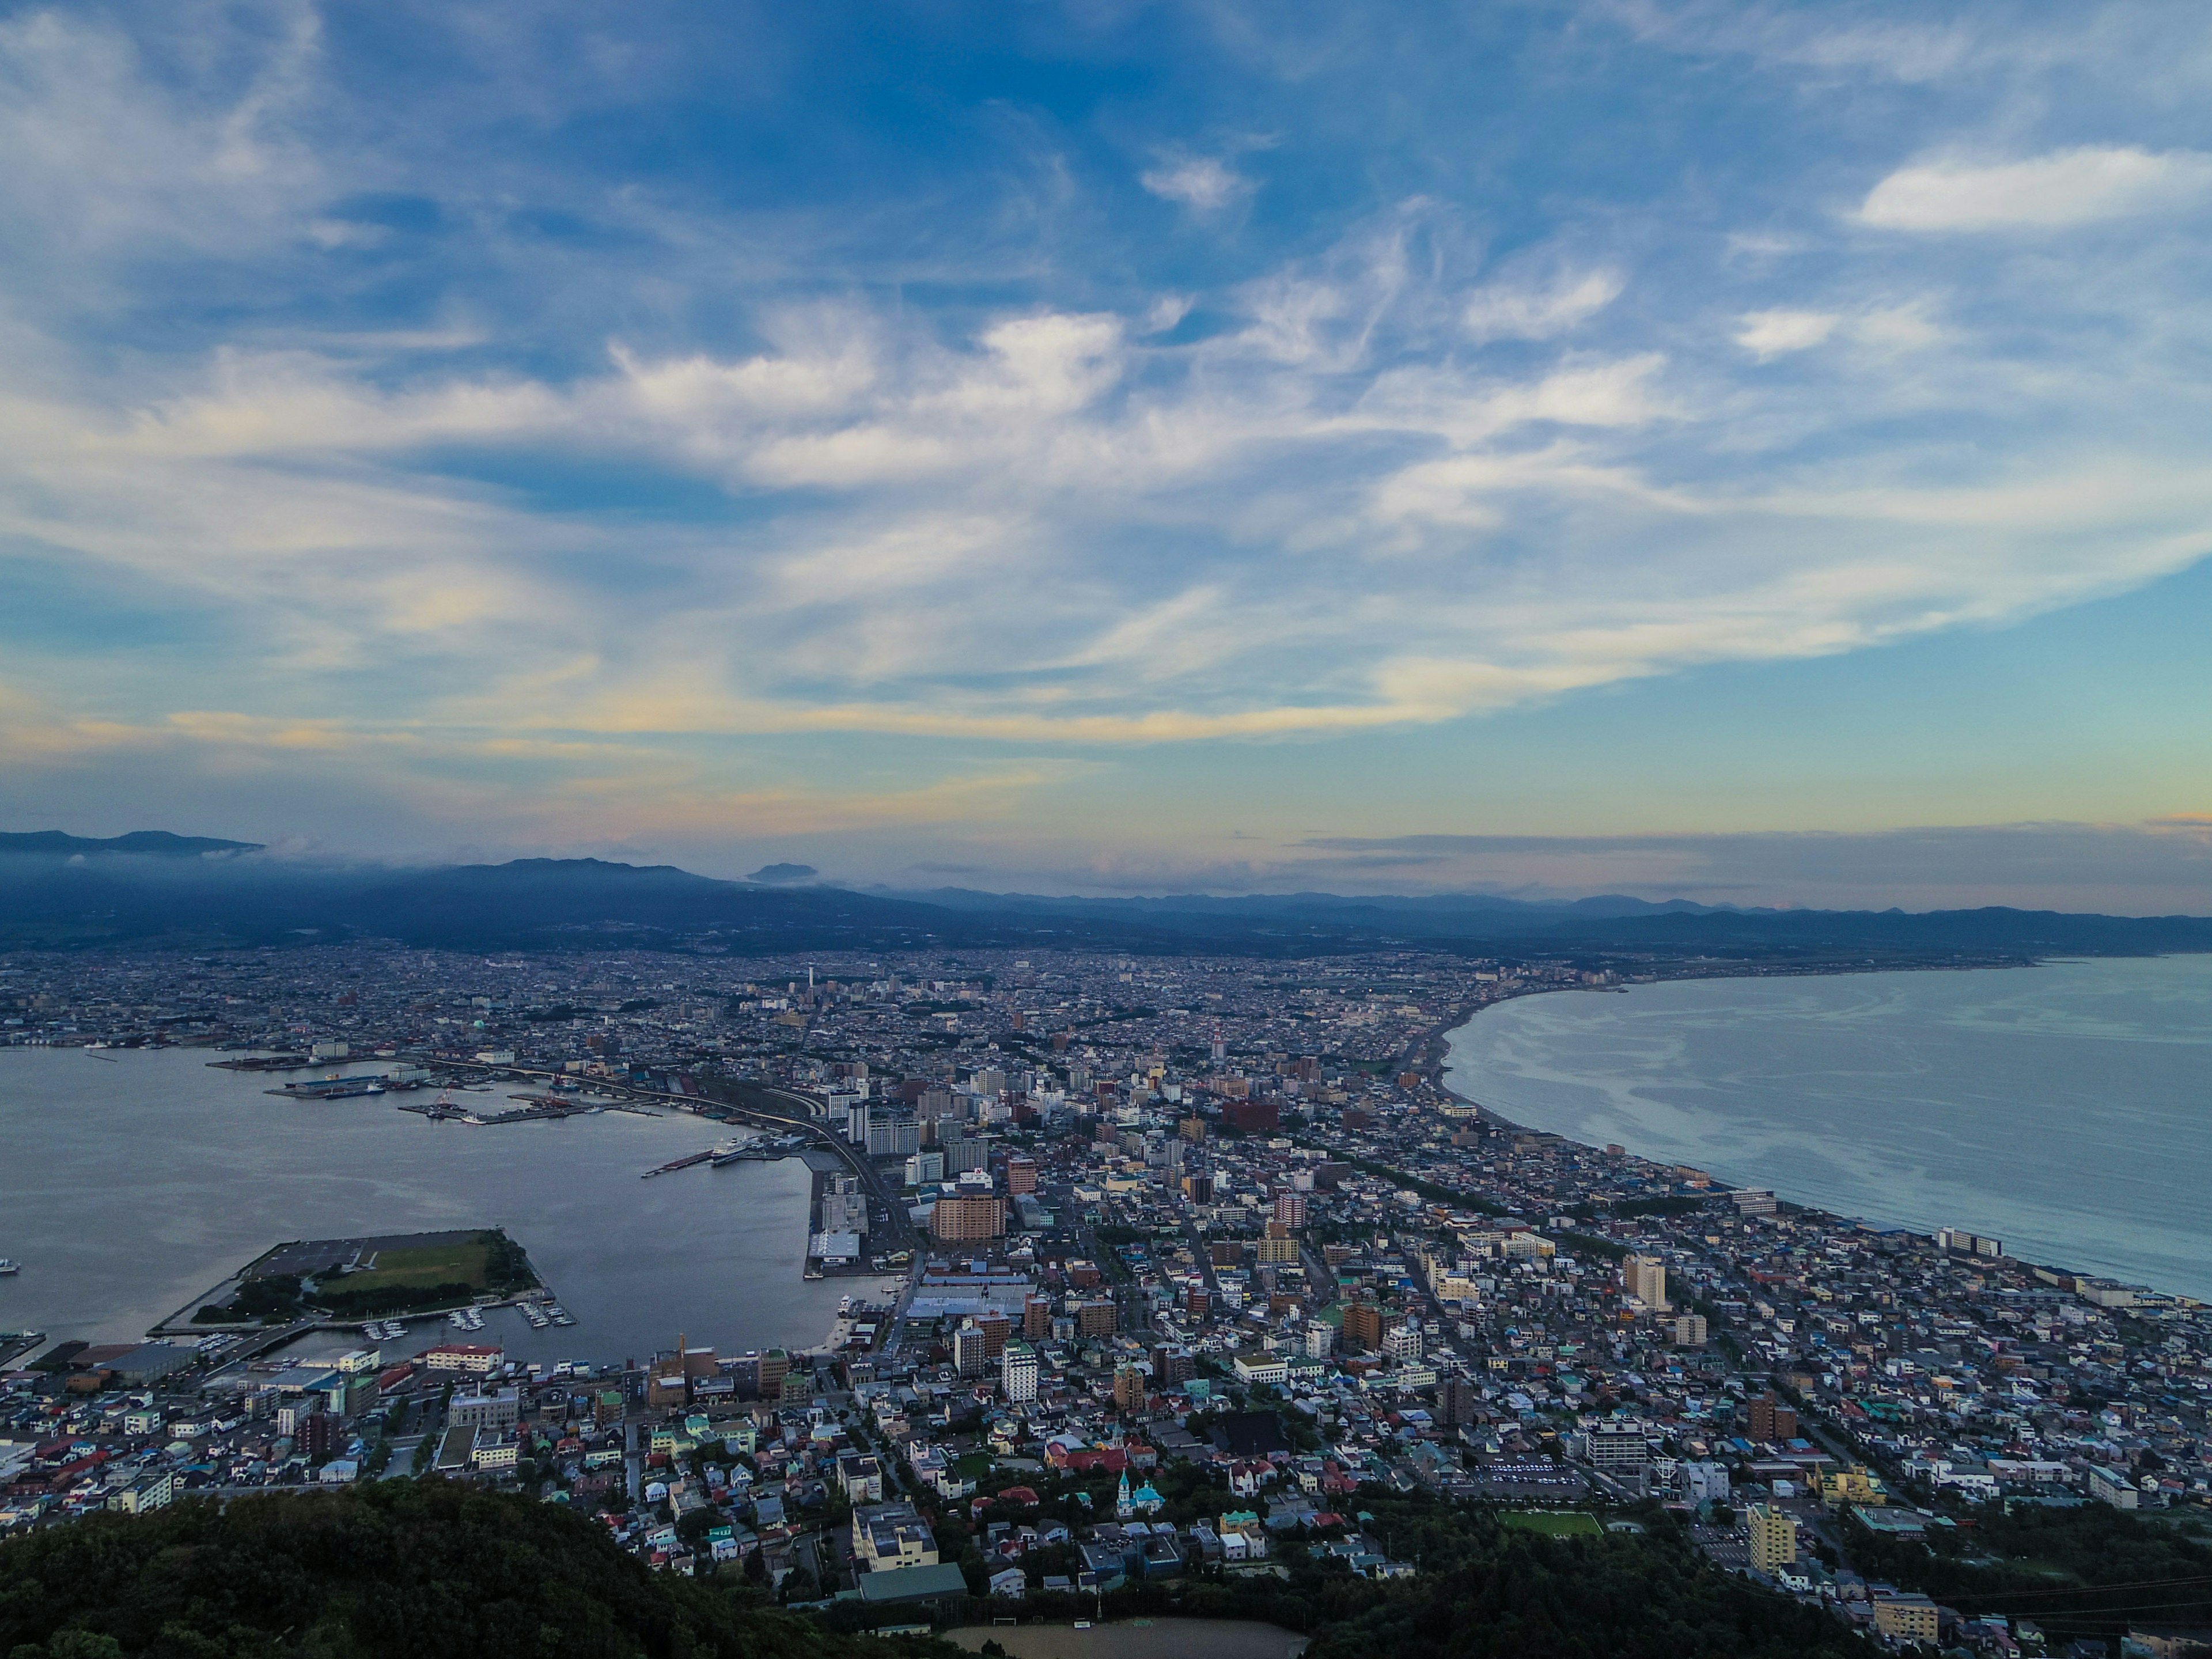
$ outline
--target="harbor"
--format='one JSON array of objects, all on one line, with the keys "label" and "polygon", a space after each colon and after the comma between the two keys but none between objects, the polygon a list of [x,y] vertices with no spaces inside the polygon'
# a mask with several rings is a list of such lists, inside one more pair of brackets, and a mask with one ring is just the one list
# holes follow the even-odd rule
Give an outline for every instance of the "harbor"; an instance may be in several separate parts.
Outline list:
[{"label": "harbor", "polygon": [[[254,1071],[208,1066],[204,1050],[133,1048],[98,1066],[60,1047],[0,1053],[0,1127],[12,1152],[6,1253],[24,1261],[21,1276],[0,1280],[0,1327],[101,1342],[135,1340],[180,1310],[187,1324],[209,1289],[276,1239],[394,1233],[507,1221],[574,1326],[536,1328],[516,1306],[487,1307],[484,1336],[520,1360],[614,1360],[654,1351],[678,1322],[726,1349],[815,1346],[829,1329],[841,1287],[805,1280],[811,1185],[800,1162],[741,1160],[690,1179],[639,1181],[639,1172],[700,1152],[716,1138],[683,1109],[588,1091],[563,1103],[580,1110],[556,1121],[537,1111],[490,1135],[423,1132],[440,1091],[286,1108],[262,1093],[268,1085]],[[457,1085],[444,1098],[459,1115],[531,1103]],[[270,1133],[270,1110],[312,1114],[313,1133]],[[368,1317],[400,1317],[368,1310],[343,1323],[354,1333]]]}]

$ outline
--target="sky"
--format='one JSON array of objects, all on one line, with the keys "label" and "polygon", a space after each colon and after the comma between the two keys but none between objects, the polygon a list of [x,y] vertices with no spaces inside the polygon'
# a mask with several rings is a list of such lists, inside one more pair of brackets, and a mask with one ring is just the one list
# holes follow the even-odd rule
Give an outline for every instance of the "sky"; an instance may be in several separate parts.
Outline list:
[{"label": "sky", "polygon": [[790,861],[848,883],[1052,891],[1623,891],[1715,902],[2212,912],[2212,10],[2185,5],[1401,0],[588,5],[162,2],[0,10],[0,829],[168,830],[268,842],[283,856],[418,860],[595,854],[731,874]]}]

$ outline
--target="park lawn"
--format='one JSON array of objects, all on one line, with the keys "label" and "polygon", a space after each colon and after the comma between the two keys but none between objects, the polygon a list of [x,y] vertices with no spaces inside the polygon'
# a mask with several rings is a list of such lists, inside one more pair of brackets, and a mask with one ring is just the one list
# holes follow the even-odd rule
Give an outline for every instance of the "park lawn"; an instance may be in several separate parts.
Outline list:
[{"label": "park lawn", "polygon": [[459,1244],[380,1251],[372,1267],[325,1281],[325,1288],[355,1293],[395,1288],[425,1289],[447,1284],[465,1284],[478,1291],[489,1287],[489,1243],[473,1239]]},{"label": "park lawn", "polygon": [[1583,1512],[1544,1511],[1519,1511],[1506,1513],[1499,1518],[1502,1525],[1535,1532],[1555,1537],[1601,1534],[1603,1528],[1594,1516]]},{"label": "park lawn", "polygon": [[955,1461],[955,1471],[965,1479],[976,1480],[991,1472],[994,1462],[988,1452],[975,1452],[964,1455]]}]

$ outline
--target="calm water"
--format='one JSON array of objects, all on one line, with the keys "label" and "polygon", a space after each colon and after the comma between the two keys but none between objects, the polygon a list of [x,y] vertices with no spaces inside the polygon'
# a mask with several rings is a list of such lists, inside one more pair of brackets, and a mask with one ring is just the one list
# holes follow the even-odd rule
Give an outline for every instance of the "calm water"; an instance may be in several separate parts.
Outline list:
[{"label": "calm water", "polygon": [[[76,1049],[0,1049],[0,1254],[23,1263],[20,1276],[0,1279],[0,1328],[126,1340],[185,1305],[270,1245],[285,1240],[504,1224],[579,1323],[537,1334],[513,1313],[494,1316],[490,1329],[512,1354],[528,1359],[619,1359],[672,1346],[678,1334],[726,1349],[821,1343],[848,1285],[802,1279],[811,1178],[802,1160],[687,1170],[646,1181],[641,1172],[730,1136],[731,1129],[684,1115],[609,1112],[556,1122],[479,1127],[430,1122],[385,1098],[302,1103],[265,1095],[277,1079],[210,1069],[204,1050],[121,1051],[107,1060]],[[451,1334],[441,1322],[417,1324],[410,1347]],[[456,1097],[493,1110],[511,1103],[497,1090]]]},{"label": "calm water", "polygon": [[1996,1236],[2021,1256],[2212,1299],[2212,956],[2058,963],[2035,969],[1679,982],[1614,993],[1565,993],[1520,998],[1485,1011],[1453,1036],[1447,1079],[1452,1087],[1516,1122],[1704,1169],[1724,1179],[1874,1222],[1928,1231],[1950,1224]]}]

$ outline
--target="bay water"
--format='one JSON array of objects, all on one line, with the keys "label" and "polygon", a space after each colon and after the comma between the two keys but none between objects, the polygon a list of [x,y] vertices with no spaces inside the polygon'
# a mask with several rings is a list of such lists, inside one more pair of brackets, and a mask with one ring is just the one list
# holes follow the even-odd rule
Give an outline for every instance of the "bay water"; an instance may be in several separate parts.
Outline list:
[{"label": "bay water", "polygon": [[[492,1126],[430,1121],[397,1105],[425,1094],[296,1101],[265,1093],[289,1076],[211,1069],[207,1050],[0,1049],[0,1255],[22,1263],[18,1275],[0,1279],[0,1328],[105,1341],[131,1340],[281,1241],[504,1225],[578,1323],[538,1333],[509,1310],[493,1314],[485,1336],[526,1361],[642,1359],[678,1340],[730,1350],[820,1344],[852,1283],[803,1279],[811,1179],[803,1159],[690,1168],[647,1180],[642,1172],[736,1135],[737,1130],[672,1110],[612,1110],[555,1121]],[[396,1353],[455,1336],[441,1320],[417,1322]],[[510,1107],[508,1085],[454,1098],[485,1113]]]},{"label": "bay water", "polygon": [[1445,1082],[1513,1122],[1703,1170],[1726,1181],[1875,1223],[1927,1232],[1948,1225],[1996,1237],[2019,1257],[2212,1300],[2212,955],[2064,962],[2023,969],[1680,981],[1610,992],[1542,993],[1492,1006],[1452,1035]]}]

